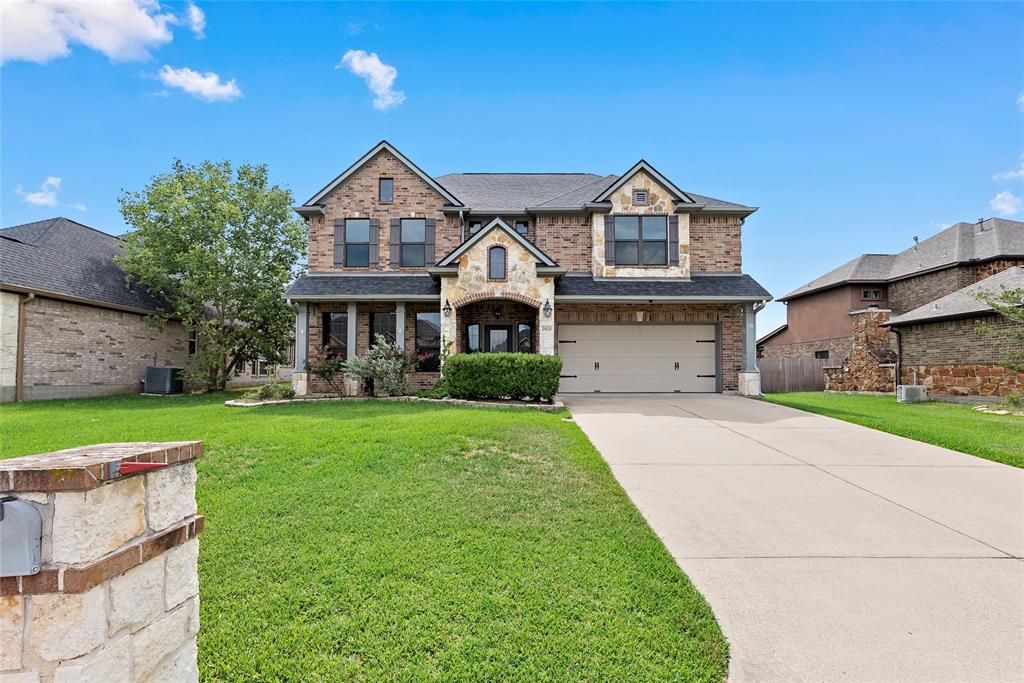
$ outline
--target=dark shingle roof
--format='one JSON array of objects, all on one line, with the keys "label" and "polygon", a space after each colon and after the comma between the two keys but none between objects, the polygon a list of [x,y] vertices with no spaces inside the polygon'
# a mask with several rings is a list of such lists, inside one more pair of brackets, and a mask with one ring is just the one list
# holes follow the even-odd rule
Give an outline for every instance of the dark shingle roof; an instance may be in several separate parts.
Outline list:
[{"label": "dark shingle roof", "polygon": [[[609,188],[620,176],[612,174],[603,176],[590,173],[454,173],[436,177],[436,181],[458,197],[467,206],[477,213],[522,211],[526,208],[581,209]],[[706,204],[708,209],[749,209],[750,207],[687,192],[698,203]]]},{"label": "dark shingle roof", "polygon": [[1004,257],[1024,257],[1024,222],[995,218],[991,218],[978,223],[958,223],[923,241],[895,255],[881,254],[864,254],[791,292],[779,300],[783,301],[816,291],[849,282],[884,282],[900,279],[919,273],[974,260],[981,261]]},{"label": "dark shingle roof", "polygon": [[667,297],[690,298],[724,298],[748,300],[771,300],[771,294],[747,274],[704,275],[694,274],[690,280],[674,279],[639,279],[619,278],[595,279],[592,275],[570,274],[556,281],[555,294],[559,297],[627,297],[644,298]]},{"label": "dark shingle roof", "polygon": [[397,297],[440,297],[440,283],[428,274],[404,275],[310,275],[306,274],[301,276],[286,290],[285,298],[301,300],[322,298]]},{"label": "dark shingle roof", "polygon": [[152,311],[166,309],[165,303],[139,286],[127,287],[125,274],[112,258],[121,251],[122,240],[66,218],[55,218],[22,225],[0,229],[0,285],[67,296],[99,303]]},{"label": "dark shingle roof", "polygon": [[900,326],[949,318],[968,317],[974,314],[982,314],[993,311],[990,306],[976,297],[982,291],[998,293],[1003,289],[1024,289],[1024,267],[1013,267],[933,301],[890,320],[887,324],[891,326]]}]

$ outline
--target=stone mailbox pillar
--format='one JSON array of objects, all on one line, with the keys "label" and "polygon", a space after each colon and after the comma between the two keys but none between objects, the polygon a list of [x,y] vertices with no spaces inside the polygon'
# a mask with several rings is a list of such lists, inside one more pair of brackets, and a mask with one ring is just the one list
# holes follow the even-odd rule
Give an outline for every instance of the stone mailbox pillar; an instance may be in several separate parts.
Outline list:
[{"label": "stone mailbox pillar", "polygon": [[171,681],[186,683],[198,681],[196,637],[199,628],[198,535],[203,527],[203,516],[197,516],[195,459],[204,451],[202,442],[104,444],[0,461],[0,497],[12,497],[35,506],[42,518],[41,562],[35,573],[0,577],[0,679],[6,683],[91,683]]}]

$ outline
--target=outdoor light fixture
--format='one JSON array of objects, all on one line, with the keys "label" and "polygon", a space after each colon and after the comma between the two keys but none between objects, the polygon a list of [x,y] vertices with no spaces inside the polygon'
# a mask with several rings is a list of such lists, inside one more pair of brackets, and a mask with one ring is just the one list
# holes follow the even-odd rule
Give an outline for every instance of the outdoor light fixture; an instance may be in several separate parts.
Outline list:
[{"label": "outdoor light fixture", "polygon": [[443,313],[446,318],[451,316],[452,308],[448,300],[446,299],[445,303],[442,309]]},{"label": "outdoor light fixture", "polygon": [[501,317],[501,310],[500,308],[496,306],[494,310],[494,316],[495,320],[499,320]]},{"label": "outdoor light fixture", "polygon": [[552,309],[549,298],[545,303],[542,309],[544,316],[549,318],[552,314]]}]

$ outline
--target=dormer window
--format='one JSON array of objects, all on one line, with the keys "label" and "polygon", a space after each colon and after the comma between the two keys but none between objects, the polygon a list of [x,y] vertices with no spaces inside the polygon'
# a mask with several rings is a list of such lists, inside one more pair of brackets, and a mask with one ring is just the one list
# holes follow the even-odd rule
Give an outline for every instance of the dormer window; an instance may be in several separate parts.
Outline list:
[{"label": "dormer window", "polygon": [[523,220],[521,221],[516,221],[514,225],[515,231],[520,235],[525,237],[528,233],[529,225],[528,221]]},{"label": "dormer window", "polygon": [[488,254],[488,277],[492,280],[506,280],[506,267],[507,253],[505,248],[500,246],[490,247]]},{"label": "dormer window", "polygon": [[632,204],[635,206],[649,206],[649,193],[647,190],[635,189],[632,192]]},{"label": "dormer window", "polygon": [[379,178],[379,201],[382,203],[392,203],[394,199],[394,182],[392,178]]},{"label": "dormer window", "polygon": [[474,221],[469,223],[469,234],[474,235],[479,232],[482,226],[482,222],[478,221]]}]

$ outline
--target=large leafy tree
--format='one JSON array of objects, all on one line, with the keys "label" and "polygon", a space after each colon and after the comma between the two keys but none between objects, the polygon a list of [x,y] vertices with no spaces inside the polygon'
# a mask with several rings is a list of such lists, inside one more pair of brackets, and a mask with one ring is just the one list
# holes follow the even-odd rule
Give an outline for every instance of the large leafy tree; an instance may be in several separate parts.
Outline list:
[{"label": "large leafy tree", "polygon": [[192,166],[176,160],[171,171],[154,177],[142,192],[123,192],[119,198],[122,215],[131,228],[126,237],[124,254],[116,260],[132,280],[167,299],[171,308],[157,320],[177,319],[199,338],[198,352],[190,358],[186,372],[187,378],[212,390],[222,390],[234,369],[261,356],[272,362],[283,362],[282,351],[289,345],[294,317],[282,294],[305,253],[306,238],[303,222],[292,214],[290,190],[269,184],[267,166],[241,165],[235,172],[230,162],[205,162]]},{"label": "large leafy tree", "polygon": [[996,312],[1010,321],[1010,325],[1006,328],[992,325],[982,327],[982,329],[1007,339],[1009,349],[1006,357],[1000,361],[1001,365],[1017,372],[1024,372],[1024,351],[1019,350],[1024,348],[1024,288],[1004,288],[997,291],[980,291],[976,297],[985,302]]}]

